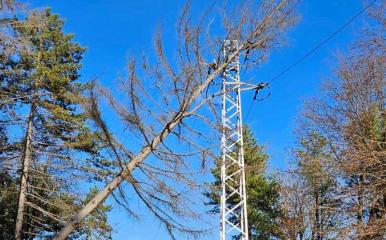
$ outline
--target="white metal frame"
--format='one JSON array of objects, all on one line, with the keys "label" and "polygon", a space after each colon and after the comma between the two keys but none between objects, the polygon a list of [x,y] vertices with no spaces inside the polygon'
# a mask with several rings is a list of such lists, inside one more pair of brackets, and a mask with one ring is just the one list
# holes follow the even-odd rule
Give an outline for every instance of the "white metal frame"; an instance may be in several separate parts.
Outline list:
[{"label": "white metal frame", "polygon": [[[249,240],[248,231],[247,206],[247,201],[245,181],[243,138],[242,116],[241,105],[241,90],[256,89],[255,85],[240,82],[240,68],[239,57],[238,54],[228,66],[224,72],[222,78],[222,127],[221,150],[222,154],[221,173],[221,186],[222,190],[221,199],[221,211],[220,240],[230,240],[234,236],[240,235],[242,240]],[[223,57],[226,58],[234,54],[235,50],[239,49],[239,45],[237,40],[225,40],[223,48]],[[231,199],[237,203],[231,206],[229,203]],[[242,86],[246,89],[241,89]]]}]

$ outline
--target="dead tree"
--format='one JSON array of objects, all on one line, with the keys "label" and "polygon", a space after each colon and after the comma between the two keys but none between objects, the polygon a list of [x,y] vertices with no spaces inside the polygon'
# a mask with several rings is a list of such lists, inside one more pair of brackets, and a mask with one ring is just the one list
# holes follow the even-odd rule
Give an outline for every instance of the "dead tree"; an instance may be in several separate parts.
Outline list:
[{"label": "dead tree", "polygon": [[[189,198],[185,195],[191,190],[183,191],[172,183],[184,184],[190,187],[195,187],[194,174],[190,171],[192,163],[197,165],[197,158],[201,157],[203,166],[206,159],[213,156],[219,138],[218,99],[222,92],[213,90],[218,84],[217,80],[229,63],[237,56],[249,55],[245,65],[251,67],[260,63],[271,50],[281,44],[281,34],[295,22],[294,11],[294,1],[280,0],[266,0],[258,3],[244,3],[224,15],[222,32],[216,31],[217,37],[209,27],[213,21],[210,17],[213,11],[208,11],[196,22],[192,22],[189,12],[189,3],[185,6],[178,21],[176,49],[171,50],[175,57],[174,61],[167,57],[169,49],[163,45],[161,33],[157,33],[155,39],[155,56],[145,55],[140,65],[134,59],[128,64],[127,77],[122,83],[122,91],[126,96],[125,100],[117,100],[112,93],[102,88],[93,88],[90,101],[87,107],[100,131],[100,136],[109,148],[109,154],[115,159],[110,162],[117,170],[105,178],[109,181],[98,194],[67,222],[54,239],[65,239],[79,224],[88,215],[109,196],[116,198],[131,212],[125,197],[125,190],[121,186],[122,182],[126,181],[151,212],[158,218],[173,237],[175,231],[191,233],[198,233],[175,219],[197,217],[188,207]],[[130,145],[124,143],[120,138],[121,134],[115,133],[102,118],[102,114],[98,106],[97,95],[103,95],[126,128],[125,135],[133,139]],[[222,57],[222,44],[225,39],[237,39],[240,46],[234,53],[226,58]],[[213,68],[208,72],[209,65]],[[214,57],[215,64],[211,64]]]},{"label": "dead tree", "polygon": [[279,219],[280,227],[280,235],[282,239],[309,239],[308,232],[309,224],[310,226],[308,216],[311,211],[310,206],[312,202],[307,192],[307,187],[305,182],[297,172],[291,170],[289,171],[280,173],[280,191],[280,201],[281,215]]}]

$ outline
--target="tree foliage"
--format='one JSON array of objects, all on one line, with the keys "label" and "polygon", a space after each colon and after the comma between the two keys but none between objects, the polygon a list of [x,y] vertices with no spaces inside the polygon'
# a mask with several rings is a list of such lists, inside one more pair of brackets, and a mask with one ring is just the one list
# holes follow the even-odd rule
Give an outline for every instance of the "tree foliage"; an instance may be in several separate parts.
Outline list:
[{"label": "tree foliage", "polygon": [[312,239],[318,240],[325,239],[336,239],[336,229],[341,223],[340,215],[338,211],[338,207],[341,203],[337,197],[338,180],[336,178],[330,153],[327,141],[322,135],[316,132],[311,132],[306,135],[302,135],[299,140],[299,146],[294,149],[295,167],[288,175],[286,173],[286,178],[292,178],[291,181],[283,180],[288,182],[281,185],[282,201],[281,208],[284,213],[282,221],[285,227],[282,227],[284,236],[292,236],[289,238]]},{"label": "tree foliage", "polygon": [[301,147],[295,150],[295,158],[297,163],[292,184],[282,183],[282,202],[291,204],[283,204],[283,210],[290,220],[298,219],[295,231],[290,224],[295,222],[288,221],[285,228],[288,232],[292,232],[291,238],[310,239],[386,239],[386,196],[385,191],[386,161],[385,142],[386,138],[385,97],[385,90],[386,48],[384,34],[386,24],[384,11],[386,6],[384,2],[369,10],[368,27],[362,31],[361,37],[351,45],[347,53],[338,55],[339,62],[333,78],[324,82],[323,89],[324,93],[322,97],[313,99],[306,105],[304,114],[300,121],[299,142]]},{"label": "tree foliage", "polygon": [[[83,201],[79,189],[71,187],[81,179],[86,180],[90,163],[99,157],[99,144],[95,134],[87,124],[87,116],[82,112],[81,105],[85,99],[83,95],[89,85],[78,82],[81,58],[85,49],[73,41],[73,35],[63,33],[63,22],[57,14],[52,14],[48,8],[42,11],[33,11],[24,19],[15,19],[6,23],[2,29],[2,39],[0,61],[0,94],[1,128],[7,137],[2,137],[0,154],[1,158],[2,188],[3,194],[0,203],[7,207],[1,215],[1,224],[4,235],[15,239],[51,238],[73,211],[77,210]],[[70,238],[102,230],[107,232],[102,236],[108,236],[111,231],[106,222],[106,213],[110,210],[102,205],[97,214],[89,218],[89,225],[84,225],[81,231],[74,233]],[[18,204],[14,199],[19,199]]]}]

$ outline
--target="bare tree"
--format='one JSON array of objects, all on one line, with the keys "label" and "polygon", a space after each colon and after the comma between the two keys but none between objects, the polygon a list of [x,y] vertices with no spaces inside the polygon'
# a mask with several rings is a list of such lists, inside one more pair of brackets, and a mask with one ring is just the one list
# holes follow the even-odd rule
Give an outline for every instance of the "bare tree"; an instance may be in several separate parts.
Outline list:
[{"label": "bare tree", "polygon": [[281,173],[279,179],[281,184],[280,189],[280,198],[281,216],[279,221],[281,228],[281,237],[284,239],[289,239],[293,240],[298,239],[303,240],[308,238],[307,232],[310,226],[308,216],[310,212],[310,206],[312,202],[307,193],[307,186],[305,182],[297,172],[291,170],[286,172]]},{"label": "bare tree", "polygon": [[[218,78],[235,57],[245,57],[243,68],[257,65],[268,55],[269,51],[280,45],[282,33],[295,22],[294,11],[294,1],[280,0],[264,0],[257,4],[250,2],[244,3],[230,11],[224,11],[222,31],[213,31],[209,27],[214,20],[210,17],[211,11],[206,12],[197,22],[193,22],[189,14],[189,2],[184,8],[178,21],[176,49],[171,53],[176,56],[174,60],[169,59],[168,49],[164,46],[160,32],[156,33],[154,61],[152,55],[145,55],[140,65],[132,59],[128,65],[128,75],[122,84],[122,91],[127,97],[123,100],[117,100],[114,93],[100,87],[94,88],[87,108],[100,130],[100,136],[109,146],[109,154],[115,159],[110,162],[118,170],[107,176],[108,184],[68,222],[54,239],[64,239],[76,228],[79,223],[109,196],[116,198],[131,213],[130,207],[125,197],[125,190],[121,185],[125,180],[151,212],[162,222],[173,238],[176,231],[193,234],[201,232],[188,227],[176,219],[197,217],[193,211],[189,211],[189,199],[186,195],[189,191],[170,183],[184,184],[190,187],[195,187],[194,175],[190,170],[192,164],[197,166],[197,158],[201,157],[203,166],[206,160],[214,156],[213,148],[218,146],[217,140],[220,128],[218,112],[219,102],[218,97],[224,92],[213,90],[219,85]],[[98,106],[97,95],[103,96],[123,123],[129,137],[138,143],[125,144],[104,120]],[[228,56],[222,56],[222,46],[225,39],[238,40],[239,46],[234,53]]]},{"label": "bare tree", "polygon": [[0,3],[0,11],[13,11],[17,9],[21,5],[18,1],[10,0],[1,0]]}]

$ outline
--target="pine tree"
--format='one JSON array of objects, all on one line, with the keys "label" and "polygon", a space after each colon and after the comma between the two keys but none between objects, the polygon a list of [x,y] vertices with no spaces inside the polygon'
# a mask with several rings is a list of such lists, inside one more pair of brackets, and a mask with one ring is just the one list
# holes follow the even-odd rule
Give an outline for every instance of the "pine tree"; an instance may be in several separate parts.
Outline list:
[{"label": "pine tree", "polygon": [[[252,240],[256,240],[271,239],[279,236],[278,224],[277,220],[281,213],[280,212],[278,204],[279,197],[278,190],[278,185],[274,179],[266,176],[266,165],[269,157],[264,151],[262,146],[258,145],[257,142],[248,126],[244,127],[244,158],[246,169],[246,180],[247,202],[248,215],[249,235]],[[213,206],[211,213],[219,213],[220,209],[220,191],[221,181],[220,177],[221,159],[217,159],[215,162],[216,166],[212,170],[215,181],[210,184],[210,191],[203,193],[209,200],[208,205]]]},{"label": "pine tree", "polygon": [[[63,21],[48,9],[41,12],[35,11],[23,21],[14,21],[11,25],[11,29],[14,39],[21,39],[27,44],[22,47],[17,46],[10,51],[2,54],[0,59],[1,77],[1,99],[2,125],[6,127],[13,137],[6,144],[7,151],[0,154],[4,163],[10,159],[19,159],[22,167],[6,172],[7,180],[12,183],[9,188],[13,192],[19,192],[15,228],[15,239],[26,239],[52,237],[61,227],[61,222],[67,220],[69,215],[81,207],[82,201],[81,196],[71,189],[71,185],[84,169],[90,165],[92,160],[98,157],[98,144],[95,135],[87,125],[87,117],[81,110],[80,106],[85,100],[83,93],[88,88],[88,84],[83,84],[78,81],[79,76],[80,64],[84,50],[79,44],[73,42],[73,35],[63,33]],[[100,210],[89,219],[100,219],[93,229],[86,225],[73,235],[80,236],[85,234],[87,229],[89,235],[99,229],[102,225],[107,237],[111,231],[107,226],[105,215],[108,209]],[[7,49],[6,42],[2,42],[2,48]],[[0,221],[9,221],[8,216]],[[102,205],[102,209],[107,207]]]}]

